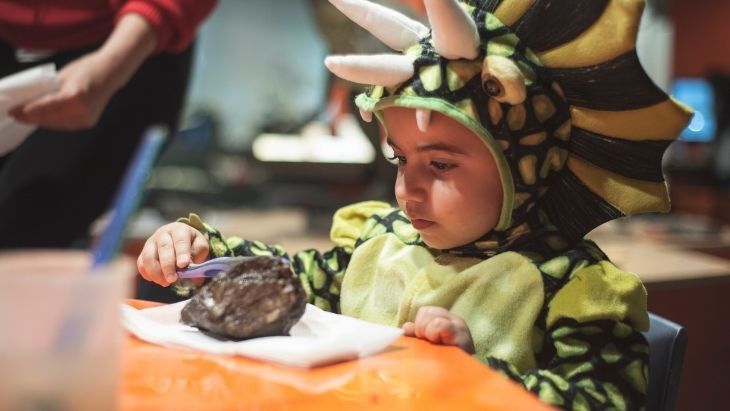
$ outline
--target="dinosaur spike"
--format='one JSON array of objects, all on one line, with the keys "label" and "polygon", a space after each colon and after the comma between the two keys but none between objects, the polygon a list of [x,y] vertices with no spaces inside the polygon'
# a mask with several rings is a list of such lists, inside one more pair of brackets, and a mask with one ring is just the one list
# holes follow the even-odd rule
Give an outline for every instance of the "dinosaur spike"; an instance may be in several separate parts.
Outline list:
[{"label": "dinosaur spike", "polygon": [[364,0],[329,0],[333,5],[354,22],[365,29],[389,47],[395,50],[401,51],[418,42],[420,38],[428,34],[428,27],[404,15],[386,7]]},{"label": "dinosaur spike", "polygon": [[389,54],[378,54],[376,55],[343,55],[328,56],[325,60],[326,67],[337,76],[350,81],[363,84],[372,84],[389,87],[402,83],[414,75],[413,61],[408,57],[403,55]]},{"label": "dinosaur spike", "polygon": [[366,122],[369,123],[371,122],[373,117],[373,113],[371,112],[365,111],[361,109],[359,111],[362,119]]},{"label": "dinosaur spike", "polygon": [[470,60],[475,59],[478,55],[480,40],[476,25],[472,19],[456,0],[424,0],[428,18],[431,24],[434,46],[440,55],[449,59],[465,58]]},{"label": "dinosaur spike", "polygon": [[429,127],[431,114],[431,110],[425,109],[416,109],[416,120],[417,126],[420,131],[425,133]]}]

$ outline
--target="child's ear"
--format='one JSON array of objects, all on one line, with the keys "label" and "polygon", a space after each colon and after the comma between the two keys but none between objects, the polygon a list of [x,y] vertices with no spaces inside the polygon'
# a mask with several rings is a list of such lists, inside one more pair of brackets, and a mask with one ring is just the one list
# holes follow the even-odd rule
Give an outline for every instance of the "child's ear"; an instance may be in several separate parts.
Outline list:
[{"label": "child's ear", "polygon": [[526,96],[525,78],[518,66],[514,61],[506,57],[493,55],[485,58],[483,62],[482,73],[482,87],[489,96],[500,102],[515,105],[521,104],[525,100]]}]

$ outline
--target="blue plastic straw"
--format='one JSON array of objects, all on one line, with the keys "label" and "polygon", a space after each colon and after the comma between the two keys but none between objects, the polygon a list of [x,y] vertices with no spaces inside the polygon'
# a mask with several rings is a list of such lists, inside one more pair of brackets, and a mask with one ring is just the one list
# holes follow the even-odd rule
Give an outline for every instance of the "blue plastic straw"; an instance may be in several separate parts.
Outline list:
[{"label": "blue plastic straw", "polygon": [[122,184],[113,202],[112,215],[108,224],[93,246],[92,251],[94,268],[108,263],[113,259],[119,249],[125,228],[130,217],[136,209],[141,199],[144,186],[158,153],[167,137],[168,131],[164,126],[153,126],[146,130],[141,144],[138,148],[134,158],[128,167]]},{"label": "blue plastic straw", "polygon": [[[168,135],[167,129],[162,126],[154,126],[147,129],[131,163],[128,167],[122,183],[112,204],[113,213],[109,222],[93,246],[91,251],[93,256],[92,272],[98,272],[97,268],[110,263],[115,256],[122,241],[129,217],[133,214],[141,199],[145,183],[161,148]],[[82,348],[79,339],[83,337],[89,321],[87,313],[82,312],[72,305],[70,314],[62,323],[54,345],[59,352],[71,352]],[[75,300],[94,298],[94,290],[86,290],[82,288],[78,293]]]}]

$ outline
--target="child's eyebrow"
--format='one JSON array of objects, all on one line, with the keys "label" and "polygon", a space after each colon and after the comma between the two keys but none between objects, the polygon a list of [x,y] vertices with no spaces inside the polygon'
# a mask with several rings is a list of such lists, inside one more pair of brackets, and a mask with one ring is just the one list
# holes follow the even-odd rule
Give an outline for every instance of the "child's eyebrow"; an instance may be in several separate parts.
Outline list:
[{"label": "child's eyebrow", "polygon": [[[452,145],[445,143],[439,142],[437,143],[427,144],[422,146],[418,146],[416,150],[417,152],[434,151],[438,151],[447,152],[455,154],[467,154],[465,150],[458,146]],[[386,139],[387,144],[394,148],[399,149],[398,145],[390,138]]]}]

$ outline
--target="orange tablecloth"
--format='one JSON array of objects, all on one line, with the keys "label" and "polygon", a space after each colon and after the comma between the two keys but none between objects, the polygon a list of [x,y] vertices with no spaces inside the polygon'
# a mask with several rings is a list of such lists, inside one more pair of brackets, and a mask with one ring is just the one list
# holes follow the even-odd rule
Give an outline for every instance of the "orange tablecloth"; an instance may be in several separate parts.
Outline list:
[{"label": "orange tablecloth", "polygon": [[[167,348],[147,343],[128,335],[123,349],[121,386],[119,400],[120,410],[222,410],[245,409],[268,410],[357,410],[368,409],[399,410],[428,410],[437,409],[460,410],[545,410],[549,408],[532,395],[456,348],[434,345],[418,339],[402,337],[384,352],[367,358],[308,370],[283,366],[242,358],[201,353],[189,350]],[[129,304],[139,308],[156,304],[132,299]]]}]

